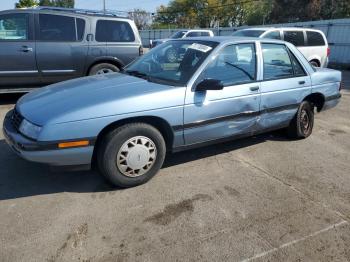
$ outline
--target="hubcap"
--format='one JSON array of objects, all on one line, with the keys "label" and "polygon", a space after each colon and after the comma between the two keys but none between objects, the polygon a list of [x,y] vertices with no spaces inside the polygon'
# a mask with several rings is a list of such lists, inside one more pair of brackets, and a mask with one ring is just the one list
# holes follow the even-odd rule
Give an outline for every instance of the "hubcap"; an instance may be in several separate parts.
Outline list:
[{"label": "hubcap", "polygon": [[139,136],[128,139],[122,146],[119,151],[117,155],[117,166],[120,172],[124,175],[128,177],[136,177],[140,176],[144,174],[151,169],[156,159],[157,154],[156,147],[154,143],[151,139],[142,136]]},{"label": "hubcap", "polygon": [[305,133],[303,134],[307,133],[310,126],[309,120],[309,116],[307,112],[305,111],[307,110],[302,110],[300,118],[302,131]]},{"label": "hubcap", "polygon": [[113,73],[114,71],[110,69],[106,68],[104,68],[99,70],[98,70],[96,74],[98,75],[103,74]]}]

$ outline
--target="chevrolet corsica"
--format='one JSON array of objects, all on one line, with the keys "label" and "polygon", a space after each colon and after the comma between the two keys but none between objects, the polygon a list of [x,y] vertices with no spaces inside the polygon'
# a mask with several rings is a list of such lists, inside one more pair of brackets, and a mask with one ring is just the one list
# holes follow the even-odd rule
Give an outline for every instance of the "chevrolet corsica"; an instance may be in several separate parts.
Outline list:
[{"label": "chevrolet corsica", "polygon": [[22,97],[12,111],[5,117],[3,130],[7,142],[18,155],[30,161],[45,163],[55,166],[81,166],[96,167],[112,183],[121,187],[129,187],[139,185],[149,180],[158,172],[162,165],[167,152],[173,152],[211,143],[251,135],[276,129],[286,128],[288,134],[295,138],[307,138],[312,132],[314,121],[314,111],[321,111],[335,106],[340,101],[341,73],[335,70],[314,68],[292,44],[276,40],[249,38],[208,38],[177,39],[169,41],[157,47],[125,68],[122,72],[82,78],[56,84],[32,92]]}]

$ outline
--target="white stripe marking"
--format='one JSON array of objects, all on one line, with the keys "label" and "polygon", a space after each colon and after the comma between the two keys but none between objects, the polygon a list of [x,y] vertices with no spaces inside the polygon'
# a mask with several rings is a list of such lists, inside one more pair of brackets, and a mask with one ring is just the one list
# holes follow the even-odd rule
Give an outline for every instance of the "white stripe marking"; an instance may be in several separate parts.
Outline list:
[{"label": "white stripe marking", "polygon": [[299,239],[294,240],[290,242],[283,244],[280,246],[267,251],[261,253],[249,258],[242,260],[242,262],[249,262],[254,260],[260,258],[277,251],[280,249],[288,247],[302,241],[306,240],[310,238],[318,235],[322,233],[326,232],[330,230],[341,226],[348,223],[347,221],[343,220],[343,221],[336,224],[334,224],[323,229],[315,232],[307,236],[303,237]]}]

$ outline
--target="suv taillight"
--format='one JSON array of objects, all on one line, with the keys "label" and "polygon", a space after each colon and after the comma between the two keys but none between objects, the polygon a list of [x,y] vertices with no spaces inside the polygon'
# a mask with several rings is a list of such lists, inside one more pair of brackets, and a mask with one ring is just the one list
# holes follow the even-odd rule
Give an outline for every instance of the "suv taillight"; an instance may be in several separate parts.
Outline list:
[{"label": "suv taillight", "polygon": [[144,53],[143,47],[141,45],[139,48],[139,56],[142,56]]},{"label": "suv taillight", "polygon": [[328,46],[327,51],[327,57],[331,56],[330,55],[330,48]]}]

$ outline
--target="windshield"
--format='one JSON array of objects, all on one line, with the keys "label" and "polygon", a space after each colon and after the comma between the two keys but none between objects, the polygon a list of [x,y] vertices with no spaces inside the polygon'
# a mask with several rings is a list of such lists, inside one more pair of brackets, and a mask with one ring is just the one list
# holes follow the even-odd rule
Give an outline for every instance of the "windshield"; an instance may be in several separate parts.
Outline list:
[{"label": "windshield", "polygon": [[171,85],[180,86],[185,85],[205,59],[219,43],[210,41],[190,40],[171,40],[153,49],[125,68],[123,72],[137,77],[143,78],[149,81]]},{"label": "windshield", "polygon": [[177,32],[170,37],[172,39],[179,39],[183,37],[185,35],[186,31],[179,31]]},{"label": "windshield", "polygon": [[233,36],[248,37],[259,37],[266,31],[262,30],[240,30],[235,32],[231,35]]}]

